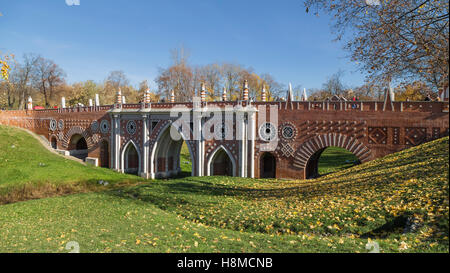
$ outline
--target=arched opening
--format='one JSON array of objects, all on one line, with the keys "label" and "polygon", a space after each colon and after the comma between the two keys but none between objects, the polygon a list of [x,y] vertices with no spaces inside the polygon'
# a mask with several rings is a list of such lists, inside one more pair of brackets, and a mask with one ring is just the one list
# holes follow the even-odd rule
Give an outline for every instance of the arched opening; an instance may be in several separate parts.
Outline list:
[{"label": "arched opening", "polygon": [[51,139],[51,146],[53,149],[57,149],[57,139],[54,135]]},{"label": "arched opening", "polygon": [[172,131],[174,137],[172,139],[171,130],[172,126],[168,125],[163,131],[156,142],[152,156],[152,172],[156,178],[168,178],[170,177],[189,176],[193,174],[193,167],[194,161],[190,146],[183,138],[181,134],[174,129]]},{"label": "arched opening", "polygon": [[99,162],[100,167],[105,168],[110,168],[110,164],[109,149],[109,143],[105,140],[103,140],[100,144],[100,164]]},{"label": "arched opening", "polygon": [[233,164],[232,160],[229,155],[223,148],[219,148],[214,154],[211,159],[209,165],[210,171],[210,175],[215,176],[233,176],[234,171],[233,168]]},{"label": "arched opening", "polygon": [[123,164],[124,164],[123,169],[125,173],[130,174],[138,175],[139,173],[139,164],[140,166],[139,154],[134,144],[130,143],[129,143],[126,148],[124,154],[124,160]]},{"label": "arched opening", "polygon": [[86,139],[81,135],[77,134],[76,134],[71,137],[69,144],[69,149],[70,155],[80,159],[85,160],[88,155],[88,147]]},{"label": "arched opening", "polygon": [[265,153],[261,156],[260,161],[260,178],[276,178],[276,158],[270,153]]},{"label": "arched opening", "polygon": [[343,148],[331,146],[319,150],[311,156],[307,164],[305,171],[306,178],[309,179],[315,178],[349,168],[360,163],[359,159],[355,155],[349,151]]}]

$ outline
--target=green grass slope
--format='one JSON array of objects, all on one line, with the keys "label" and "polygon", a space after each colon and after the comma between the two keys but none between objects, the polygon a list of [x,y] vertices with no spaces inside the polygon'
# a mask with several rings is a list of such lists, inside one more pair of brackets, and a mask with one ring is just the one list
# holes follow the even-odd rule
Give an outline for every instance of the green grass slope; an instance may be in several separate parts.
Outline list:
[{"label": "green grass slope", "polygon": [[[225,177],[189,177],[170,180],[159,180],[105,191],[36,200],[0,206],[0,252],[66,252],[66,242],[75,241],[79,243],[82,252],[368,252],[365,245],[371,240],[379,244],[381,252],[449,252],[449,226],[448,137],[420,146],[313,180],[295,181],[259,180]],[[124,176],[105,170],[88,167],[72,162],[83,168],[80,172],[94,171],[88,179],[100,180],[99,174]],[[70,170],[63,166],[55,172],[61,175]],[[51,183],[68,183],[72,180],[60,181],[57,175]],[[15,166],[2,162],[2,169]],[[0,138],[2,149],[9,145]],[[5,171],[1,169],[3,179],[7,177]],[[24,145],[21,141],[16,141],[17,146]],[[16,183],[25,183],[17,178]],[[35,177],[30,171],[30,177]]]},{"label": "green grass slope", "polygon": [[25,189],[33,191],[37,194],[38,189],[43,190],[58,186],[67,185],[83,187],[95,186],[99,180],[103,180],[107,181],[111,184],[120,183],[125,183],[142,180],[137,177],[118,173],[108,169],[97,168],[84,165],[57,155],[49,151],[37,140],[25,131],[10,127],[0,126],[0,196],[10,194],[15,191]]},{"label": "green grass slope", "polygon": [[364,164],[314,180],[296,181],[257,180],[225,177],[196,177],[165,181],[157,181],[125,190],[125,196],[132,196],[170,212],[175,213],[195,222],[226,229],[248,232],[255,232],[276,235],[311,235],[324,236],[335,235],[353,238],[373,238],[384,239],[394,245],[398,242],[405,242],[404,247],[423,250],[438,249],[448,251],[449,218],[448,151],[448,137]]}]

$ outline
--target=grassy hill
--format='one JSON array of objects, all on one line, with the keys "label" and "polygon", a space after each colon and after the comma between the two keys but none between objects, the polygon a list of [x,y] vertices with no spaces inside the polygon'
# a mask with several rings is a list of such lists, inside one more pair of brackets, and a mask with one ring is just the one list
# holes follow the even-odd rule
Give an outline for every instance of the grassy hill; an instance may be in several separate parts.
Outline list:
[{"label": "grassy hill", "polygon": [[98,181],[102,180],[107,181],[113,185],[118,183],[123,184],[127,184],[142,181],[139,177],[117,173],[111,170],[87,166],[60,156],[49,151],[37,140],[25,131],[10,127],[0,126],[0,204],[9,201],[17,201],[57,194],[94,190],[99,187]]},{"label": "grassy hill", "polygon": [[[259,180],[225,177],[191,177],[169,180],[158,180],[96,192],[28,201],[0,206],[0,252],[67,252],[65,246],[68,241],[78,241],[82,252],[366,252],[366,244],[371,241],[378,242],[382,252],[449,252],[449,228],[448,137],[313,180],[299,181]],[[107,170],[76,165],[91,170],[90,179],[99,179],[96,175],[120,175]],[[57,174],[65,175],[65,169],[55,173],[53,184],[72,180],[58,180]],[[0,151],[1,168],[13,168],[5,160]],[[29,153],[24,153],[21,160],[30,161]],[[4,136],[0,134],[0,145],[5,145]],[[122,175],[115,180],[120,184],[120,178],[132,179]],[[0,170],[2,178],[6,178],[6,171]],[[24,183],[17,178],[17,183]],[[65,159],[58,157],[56,161]]]}]

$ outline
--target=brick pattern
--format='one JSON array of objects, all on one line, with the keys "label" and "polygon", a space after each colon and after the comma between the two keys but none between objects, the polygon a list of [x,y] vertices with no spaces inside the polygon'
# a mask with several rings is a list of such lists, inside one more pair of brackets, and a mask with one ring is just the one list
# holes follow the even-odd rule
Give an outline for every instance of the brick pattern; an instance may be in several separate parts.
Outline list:
[{"label": "brick pattern", "polygon": [[[269,152],[273,154],[277,161],[277,178],[302,178],[309,158],[318,151],[329,146],[336,146],[344,148],[354,153],[364,162],[449,134],[448,102],[393,102],[391,108],[383,110],[384,102],[304,102],[291,101],[287,102],[253,102],[251,106],[275,106],[278,110],[277,131],[278,140]],[[99,158],[101,141],[110,141],[112,128],[110,115],[107,111],[113,107],[118,109],[139,110],[143,106],[138,104],[118,104],[113,106],[83,107],[64,109],[53,109],[38,111],[0,111],[0,124],[22,127],[44,136],[50,141],[56,141],[58,149],[66,149],[73,135],[79,134],[86,138],[90,156]],[[239,166],[239,141],[212,140],[205,142],[205,162],[216,148],[222,145],[228,149]],[[169,121],[159,118],[149,118],[149,151],[153,150],[156,140]],[[132,136],[127,133],[125,119],[120,122],[122,137],[121,142],[124,146],[131,138],[142,150],[142,119],[136,119],[137,131]],[[258,135],[255,144],[254,165],[256,177],[260,174],[260,158],[265,151],[261,150],[262,145],[267,143],[261,140]],[[152,109],[160,109],[166,111],[181,104],[192,109],[194,103],[159,103],[150,105]],[[208,106],[226,107],[239,104],[244,107],[251,102],[208,102]],[[295,128],[292,139],[283,135],[282,130],[286,123]],[[197,151],[193,141],[186,141],[195,159]],[[106,132],[101,130],[102,121],[110,126]],[[236,122],[232,128],[236,130]],[[161,158],[160,160],[174,160]]]}]

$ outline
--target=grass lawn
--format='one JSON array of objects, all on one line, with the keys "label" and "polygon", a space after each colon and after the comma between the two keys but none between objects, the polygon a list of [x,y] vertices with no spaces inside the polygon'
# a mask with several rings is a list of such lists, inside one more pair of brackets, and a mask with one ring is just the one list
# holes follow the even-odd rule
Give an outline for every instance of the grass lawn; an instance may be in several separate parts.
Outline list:
[{"label": "grass lawn", "polygon": [[24,131],[10,127],[0,126],[0,198],[15,191],[29,190],[31,194],[40,194],[37,192],[53,187],[67,190],[71,187],[81,190],[98,186],[98,180],[108,181],[111,185],[118,183],[125,184],[143,180],[138,177],[118,173],[112,170],[87,166],[71,160],[66,159],[49,151],[37,140]]},{"label": "grass lawn", "polygon": [[350,152],[345,149],[337,147],[329,147],[324,151],[319,159],[319,164],[318,166],[320,175],[326,175],[332,173],[349,168],[353,166],[358,162],[358,158]]},{"label": "grass lawn", "polygon": [[[225,177],[186,177],[177,179],[148,181],[131,186],[106,187],[101,191],[28,201],[0,206],[0,252],[67,252],[64,245],[70,241],[78,241],[82,252],[368,252],[365,245],[371,240],[377,241],[382,252],[449,252],[449,222],[448,137],[370,162],[356,166],[312,180],[294,181],[260,180]],[[132,178],[98,168],[92,168],[73,162],[84,169],[92,171],[91,179],[99,181],[101,175],[118,175],[127,181]],[[32,161],[33,153],[20,153],[12,167],[26,169],[22,162]],[[58,180],[57,173],[64,177],[66,168],[63,172],[55,172],[52,183],[63,183],[71,180]],[[53,154],[55,162],[66,160]],[[2,162],[0,167],[9,169],[11,165]],[[182,171],[190,171],[189,164],[185,163]],[[4,146],[4,135],[0,135],[0,144]],[[26,170],[22,170],[32,177],[38,178]],[[27,183],[15,177],[17,183]],[[15,134],[14,129],[8,129],[10,134]],[[181,158],[182,162],[187,162],[189,158]],[[30,149],[43,148],[32,145]],[[118,176],[116,183],[122,183]],[[17,146],[24,145],[17,141]]]}]

